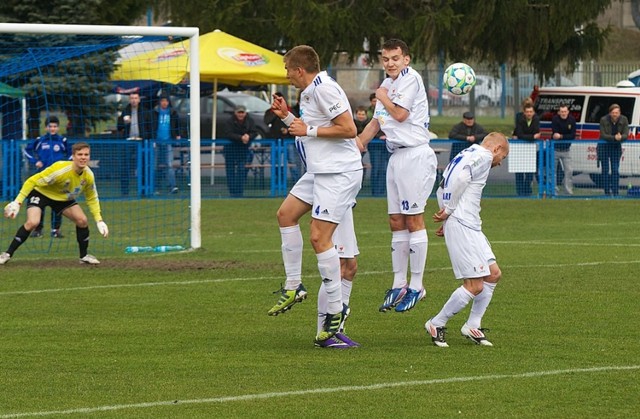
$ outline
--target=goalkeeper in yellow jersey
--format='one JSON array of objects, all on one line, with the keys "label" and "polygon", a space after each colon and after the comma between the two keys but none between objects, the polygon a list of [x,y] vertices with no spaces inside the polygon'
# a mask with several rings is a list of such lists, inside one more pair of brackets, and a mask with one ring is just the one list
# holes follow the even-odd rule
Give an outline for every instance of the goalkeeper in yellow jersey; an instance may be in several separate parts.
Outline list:
[{"label": "goalkeeper in yellow jersey", "polygon": [[76,232],[80,255],[80,263],[94,265],[100,264],[99,260],[88,253],[89,233],[87,216],[75,200],[81,193],[85,194],[87,204],[97,224],[97,228],[103,237],[108,237],[109,231],[107,226],[102,219],[100,206],[93,173],[88,166],[90,159],[90,147],[88,143],[81,142],[73,145],[71,161],[58,161],[43,171],[32,176],[25,181],[17,197],[4,208],[4,215],[8,218],[16,218],[22,203],[26,198],[27,208],[27,220],[18,230],[7,251],[0,254],[0,265],[7,263],[19,246],[23,244],[29,237],[32,230],[36,228],[39,223],[43,209],[48,206],[59,215],[63,215],[76,224]]}]

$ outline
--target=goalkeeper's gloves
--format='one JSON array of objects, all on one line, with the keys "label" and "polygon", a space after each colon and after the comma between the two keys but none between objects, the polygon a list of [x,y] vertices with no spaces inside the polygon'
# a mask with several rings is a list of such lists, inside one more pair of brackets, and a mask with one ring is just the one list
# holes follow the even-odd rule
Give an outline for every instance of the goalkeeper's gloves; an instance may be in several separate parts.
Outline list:
[{"label": "goalkeeper's gloves", "polygon": [[5,206],[4,211],[4,215],[6,218],[10,218],[14,219],[18,215],[20,208],[21,204],[15,201],[11,202]]},{"label": "goalkeeper's gloves", "polygon": [[103,237],[108,237],[109,233],[109,231],[107,225],[102,220],[97,222],[97,226],[98,230]]}]

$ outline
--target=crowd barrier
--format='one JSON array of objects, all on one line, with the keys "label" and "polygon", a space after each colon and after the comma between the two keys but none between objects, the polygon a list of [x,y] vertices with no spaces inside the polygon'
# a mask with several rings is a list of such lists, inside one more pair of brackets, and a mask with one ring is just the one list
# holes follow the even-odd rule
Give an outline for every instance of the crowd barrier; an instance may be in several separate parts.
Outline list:
[{"label": "crowd barrier", "polygon": [[[601,141],[566,141],[563,149],[556,149],[556,142],[511,140],[511,153],[502,165],[491,171],[484,193],[486,197],[557,198],[640,197],[640,142],[630,141],[617,145]],[[170,141],[107,139],[85,139],[92,146],[90,166],[95,174],[101,199],[184,198],[189,196],[191,155],[189,140]],[[283,197],[304,171],[292,140],[259,139],[245,146],[225,140],[202,140],[200,146],[202,198],[271,197]],[[1,140],[1,192],[4,201],[14,198],[26,178],[36,172],[22,155],[26,141],[18,140]],[[360,197],[386,195],[386,166],[389,156],[383,141],[373,140],[363,155],[364,179]],[[438,180],[455,151],[466,146],[464,142],[446,139],[434,139],[430,143],[438,158]]]}]

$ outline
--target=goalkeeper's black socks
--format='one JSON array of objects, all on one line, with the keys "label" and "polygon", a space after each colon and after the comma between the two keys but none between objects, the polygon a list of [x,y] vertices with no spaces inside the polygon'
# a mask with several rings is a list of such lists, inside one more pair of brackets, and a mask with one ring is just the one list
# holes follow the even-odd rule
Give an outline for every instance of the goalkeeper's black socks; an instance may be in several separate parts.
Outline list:
[{"label": "goalkeeper's black socks", "polygon": [[7,251],[8,254],[12,256],[19,246],[21,246],[29,237],[31,232],[26,230],[23,225],[18,229],[18,230]]},{"label": "goalkeeper's black socks", "polygon": [[87,227],[82,228],[76,226],[76,230],[77,240],[79,245],[80,259],[86,256],[88,252],[89,240],[89,228]]}]

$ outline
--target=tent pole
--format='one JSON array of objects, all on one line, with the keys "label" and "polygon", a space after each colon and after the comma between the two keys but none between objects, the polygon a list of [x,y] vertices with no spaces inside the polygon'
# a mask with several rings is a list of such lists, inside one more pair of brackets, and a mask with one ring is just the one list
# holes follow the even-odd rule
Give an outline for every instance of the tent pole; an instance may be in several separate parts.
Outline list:
[{"label": "tent pole", "polygon": [[[216,140],[217,136],[216,128],[217,110],[217,86],[218,82],[217,77],[214,81],[212,100],[213,100],[212,113],[212,139]],[[211,158],[210,167],[211,165],[210,174],[210,185],[215,185],[215,144],[214,142],[211,149]]]}]

